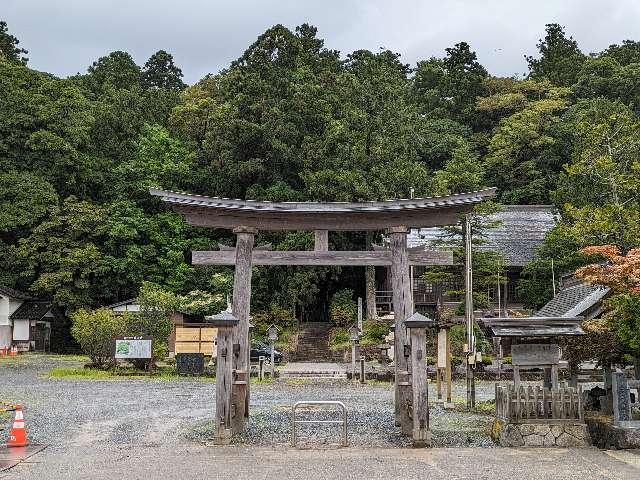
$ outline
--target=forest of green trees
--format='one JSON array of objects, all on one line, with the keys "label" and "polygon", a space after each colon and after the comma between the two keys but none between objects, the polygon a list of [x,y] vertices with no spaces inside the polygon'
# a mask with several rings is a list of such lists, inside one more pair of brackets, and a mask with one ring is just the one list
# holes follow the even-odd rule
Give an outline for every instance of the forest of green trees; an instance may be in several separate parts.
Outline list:
[{"label": "forest of green trees", "polygon": [[[218,242],[230,244],[233,240],[226,232],[192,228],[147,193],[150,185],[214,196],[274,200],[365,200],[407,197],[412,187],[417,197],[468,191],[491,185],[499,189],[498,201],[505,204],[556,204],[561,215],[560,224],[548,235],[536,261],[527,266],[518,289],[532,307],[545,302],[550,294],[551,258],[560,272],[586,263],[578,249],[588,245],[615,244],[624,252],[640,243],[640,42],[626,40],[595,53],[584,52],[559,24],[550,24],[526,57],[529,71],[525,78],[494,77],[479,62],[471,46],[462,41],[434,57],[408,65],[392,50],[360,50],[345,54],[325,48],[314,27],[305,24],[292,31],[278,24],[266,31],[230,66],[187,87],[171,54],[161,49],[140,67],[126,51],[109,52],[89,65],[85,72],[65,79],[30,68],[26,53],[3,21],[0,25],[0,284],[26,290],[55,302],[68,311],[83,307],[93,308],[135,296],[144,280],[181,294],[196,290],[218,293],[228,287],[227,270],[189,266],[187,253],[192,249],[214,249]],[[254,310],[265,310],[272,304],[287,308],[309,309],[342,287],[364,288],[364,277],[343,268],[257,268],[254,277]],[[277,249],[311,249],[311,233],[260,233],[258,242],[272,242]],[[334,235],[330,241],[340,248],[364,249],[365,235]]]}]

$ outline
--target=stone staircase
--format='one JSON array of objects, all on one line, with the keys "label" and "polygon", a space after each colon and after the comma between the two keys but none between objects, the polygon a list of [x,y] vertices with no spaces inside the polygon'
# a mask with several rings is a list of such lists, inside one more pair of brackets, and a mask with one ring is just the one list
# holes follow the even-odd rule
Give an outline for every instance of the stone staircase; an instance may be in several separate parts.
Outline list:
[{"label": "stone staircase", "polygon": [[331,324],[322,322],[310,322],[301,325],[298,335],[297,348],[294,357],[294,361],[299,362],[332,362],[334,356],[329,347],[329,332]]}]

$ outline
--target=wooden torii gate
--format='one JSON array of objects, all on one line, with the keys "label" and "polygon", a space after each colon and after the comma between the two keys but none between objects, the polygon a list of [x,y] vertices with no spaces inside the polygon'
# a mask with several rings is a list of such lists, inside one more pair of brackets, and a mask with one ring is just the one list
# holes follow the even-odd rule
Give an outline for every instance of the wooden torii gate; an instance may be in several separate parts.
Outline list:
[{"label": "wooden torii gate", "polygon": [[[217,403],[216,422],[219,442],[229,442],[230,435],[243,432],[249,413],[249,349],[249,323],[252,265],[361,266],[391,266],[391,271],[395,320],[395,409],[396,423],[405,435],[411,435],[416,446],[429,444],[428,408],[426,376],[419,375],[412,381],[412,370],[425,368],[423,355],[413,356],[405,322],[414,313],[411,291],[410,265],[452,265],[452,253],[440,251],[408,251],[407,234],[411,228],[453,225],[476,204],[496,194],[494,188],[468,193],[420,199],[349,203],[345,202],[274,202],[224,199],[156,189],[150,189],[150,193],[168,204],[194,226],[231,229],[236,235],[235,250],[192,251],[192,264],[197,265],[235,265],[232,312],[238,323],[226,320],[225,340],[232,342],[232,378],[230,395],[225,395],[225,405]],[[274,251],[253,249],[257,230],[315,231],[315,251]],[[367,251],[328,251],[328,231],[376,231],[384,230],[390,235],[390,249]],[[227,376],[219,375],[216,379],[216,392],[226,391]],[[425,399],[414,406],[414,398]],[[420,359],[420,365],[410,365]],[[412,326],[419,329],[419,322]]]}]

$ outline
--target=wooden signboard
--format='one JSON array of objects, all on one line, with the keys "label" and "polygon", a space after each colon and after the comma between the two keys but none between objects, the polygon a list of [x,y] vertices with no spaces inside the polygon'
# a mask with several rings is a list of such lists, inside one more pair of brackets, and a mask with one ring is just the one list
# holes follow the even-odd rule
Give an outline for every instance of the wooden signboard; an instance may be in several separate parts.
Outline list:
[{"label": "wooden signboard", "polygon": [[438,333],[437,342],[438,340],[437,349],[437,368],[446,368],[447,364],[447,339],[448,333],[445,329],[441,329]]},{"label": "wooden signboard", "polygon": [[518,344],[511,347],[512,359],[512,364],[516,366],[528,366],[551,365],[556,365],[560,362],[561,352],[559,345],[555,344]]},{"label": "wooden signboard", "polygon": [[192,327],[180,326],[176,328],[175,353],[201,353],[210,357],[213,353],[213,344],[218,328],[194,326]]},{"label": "wooden signboard", "polygon": [[152,356],[152,337],[134,336],[127,337],[123,336],[115,338],[115,359],[150,359]]}]

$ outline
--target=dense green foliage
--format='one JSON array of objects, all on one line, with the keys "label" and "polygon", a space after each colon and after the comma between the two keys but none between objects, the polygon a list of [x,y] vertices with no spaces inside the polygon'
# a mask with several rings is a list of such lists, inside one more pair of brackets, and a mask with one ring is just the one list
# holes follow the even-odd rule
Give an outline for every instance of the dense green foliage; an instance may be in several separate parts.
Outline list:
[{"label": "dense green foliage", "polygon": [[105,308],[101,308],[92,312],[85,309],[80,309],[74,312],[71,317],[72,323],[71,332],[85,354],[90,358],[92,366],[100,368],[113,364],[114,337],[125,334],[128,321],[127,315],[117,315],[109,309]]},{"label": "dense green foliage", "polygon": [[330,318],[335,326],[347,329],[355,325],[357,321],[357,304],[353,297],[354,293],[352,289],[344,289],[335,293],[331,301],[330,308]]},{"label": "dense green foliage", "polygon": [[[229,290],[229,269],[191,268],[185,254],[192,249],[210,249],[234,241],[228,233],[191,227],[148,195],[149,185],[226,197],[277,200],[368,200],[420,196],[458,192],[496,185],[501,203],[555,203],[561,212],[561,224],[548,237],[539,257],[528,269],[520,289],[532,306],[546,300],[550,258],[561,268],[571,268],[584,262],[576,252],[583,246],[604,241],[628,249],[640,243],[640,216],[638,146],[640,95],[640,45],[630,40],[587,56],[559,25],[548,25],[536,55],[526,57],[531,71],[526,79],[493,77],[479,62],[471,46],[463,41],[445,50],[443,57],[425,59],[412,68],[393,52],[360,50],[344,55],[325,47],[315,28],[305,24],[292,31],[280,25],[268,29],[224,70],[187,87],[171,55],[160,49],[141,67],[124,51],[112,52],[94,61],[83,74],[64,79],[28,68],[18,43],[1,22],[0,33],[0,284],[27,289],[68,309],[93,308],[137,295],[144,280],[155,283],[178,295],[196,290],[224,296]],[[255,269],[253,298],[254,312],[268,311],[274,304],[301,317],[321,313],[335,292],[347,287],[362,297],[365,276],[348,268],[277,268]],[[310,233],[265,233],[259,233],[258,243],[270,242],[277,249],[308,249],[313,242]],[[366,248],[364,235],[332,235],[330,241],[335,248]]]},{"label": "dense green foliage", "polygon": [[[143,281],[138,297],[140,311],[136,312],[115,313],[109,308],[100,308],[93,311],[82,308],[75,311],[71,314],[72,325],[71,332],[85,354],[89,356],[94,367],[110,366],[113,362],[113,347],[114,337],[123,335],[132,336],[147,336],[152,338],[152,366],[156,359],[165,358],[168,352],[168,340],[172,330],[172,316],[176,311],[192,314],[210,315],[219,312],[224,302],[223,296],[199,291],[192,291],[185,295],[178,295],[155,284]],[[147,360],[141,360],[139,366],[146,366]]]}]

